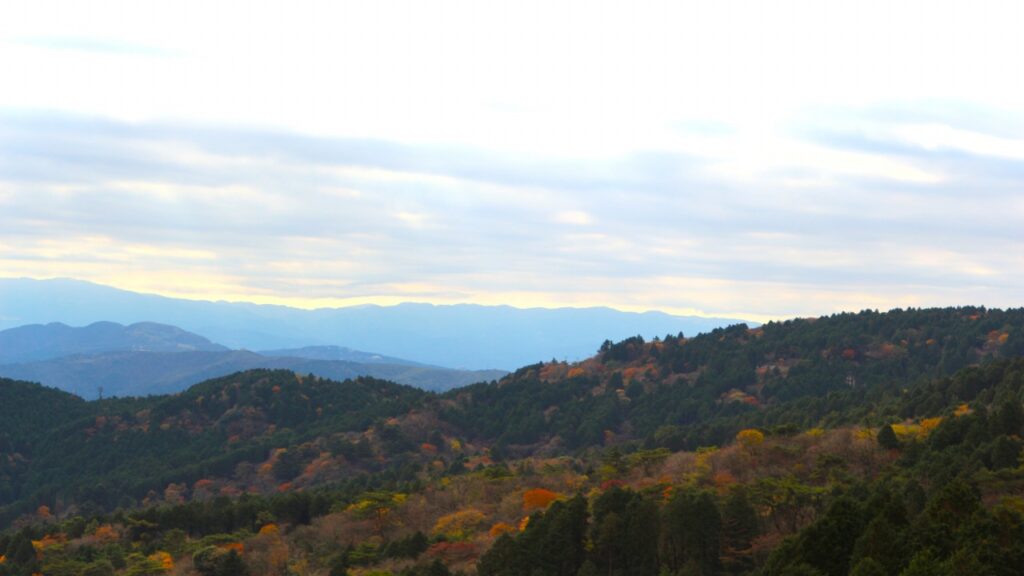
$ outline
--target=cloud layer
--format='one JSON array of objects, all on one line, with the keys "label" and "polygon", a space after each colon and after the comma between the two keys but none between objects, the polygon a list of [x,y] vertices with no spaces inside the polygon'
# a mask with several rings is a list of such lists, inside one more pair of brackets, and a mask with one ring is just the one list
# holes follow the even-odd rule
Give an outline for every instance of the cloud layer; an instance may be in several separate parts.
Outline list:
[{"label": "cloud layer", "polygon": [[1012,65],[1019,48],[1019,5],[994,2],[984,10],[916,4],[787,2],[772,6],[723,1],[705,9],[674,2],[639,3],[626,10],[600,3],[381,2],[371,8],[333,3],[255,3],[243,13],[197,13],[206,5],[187,2],[110,4],[40,3],[0,26],[0,62],[13,81],[0,96],[0,275],[67,276],[171,295],[287,303],[305,306],[410,301],[612,306],[765,319],[873,307],[973,304],[1016,306],[1024,289],[1024,91]]},{"label": "cloud layer", "polygon": [[[557,305],[586,304],[770,316],[818,313],[844,308],[970,303],[1010,306],[1024,285],[1024,249],[1019,225],[1024,221],[1024,200],[1018,188],[1024,164],[1019,158],[914,141],[901,135],[914,127],[877,122],[878,133],[819,131],[800,142],[823,156],[849,154],[935,176],[927,180],[891,175],[856,175],[806,165],[763,172],[751,181],[714,172],[713,161],[683,154],[645,153],[592,161],[553,162],[543,157],[516,157],[443,147],[253,131],[125,123],[65,116],[7,115],[0,129],[0,264],[8,275],[73,276],[147,290],[184,295],[306,301],[467,301]],[[862,113],[857,126],[870,126],[876,113]]]}]

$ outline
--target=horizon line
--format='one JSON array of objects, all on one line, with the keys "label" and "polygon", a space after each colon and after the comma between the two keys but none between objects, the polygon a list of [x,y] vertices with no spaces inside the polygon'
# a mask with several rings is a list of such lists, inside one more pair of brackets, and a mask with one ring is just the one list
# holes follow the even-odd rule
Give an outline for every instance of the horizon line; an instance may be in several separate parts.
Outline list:
[{"label": "horizon line", "polygon": [[80,283],[139,295],[206,303],[274,307],[308,311],[351,309],[365,307],[392,308],[404,305],[418,305],[440,307],[474,306],[484,308],[509,308],[519,310],[608,310],[616,312],[634,314],[662,314],[673,317],[736,321],[735,323],[748,323],[764,324],[768,322],[791,320],[799,317],[776,317],[753,313],[749,314],[729,312],[711,313],[693,309],[652,308],[639,306],[618,306],[606,304],[566,305],[519,305],[507,302],[441,301],[407,300],[392,296],[341,298],[324,297],[303,299],[274,295],[265,296],[250,294],[226,295],[219,296],[210,294],[195,295],[171,291],[162,292],[144,289],[134,289],[116,285],[65,276],[53,276],[41,277],[0,275],[0,280],[25,280],[35,282],[48,282],[63,281]]}]

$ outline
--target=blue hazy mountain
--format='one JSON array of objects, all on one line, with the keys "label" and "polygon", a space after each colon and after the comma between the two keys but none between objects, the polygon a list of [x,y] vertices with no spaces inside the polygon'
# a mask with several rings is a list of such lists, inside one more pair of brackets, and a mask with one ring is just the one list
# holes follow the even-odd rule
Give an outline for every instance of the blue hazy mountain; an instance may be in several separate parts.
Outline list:
[{"label": "blue hazy mountain", "polygon": [[365,364],[383,364],[417,366],[428,366],[428,365],[399,358],[362,351],[340,346],[307,346],[298,348],[257,351],[262,356],[299,358],[313,360],[355,362]]},{"label": "blue hazy mountain", "polygon": [[297,348],[309,346],[342,346],[433,365],[474,369],[510,369],[552,358],[574,360],[591,356],[605,339],[618,340],[637,334],[647,338],[682,333],[689,336],[742,321],[732,319],[676,316],[658,312],[633,313],[604,308],[521,309],[508,306],[402,304],[394,306],[364,306],[307,310],[282,306],[186,300],[132,292],[77,280],[0,279],[0,329],[34,323],[62,322],[81,326],[102,320],[129,324],[146,321],[170,324],[205,336],[228,347],[256,350]]},{"label": "blue hazy mountain", "polygon": [[502,378],[507,372],[495,370],[468,371],[431,366],[393,357],[336,346],[315,346],[255,353],[245,350],[230,350],[199,335],[168,325],[146,322],[126,326],[111,322],[97,322],[81,328],[55,322],[22,326],[0,331],[0,376],[37,382],[90,398],[98,397],[101,388],[107,396],[141,396],[179,392],[196,383],[236,372],[260,368],[281,369],[338,380],[367,375],[438,392],[474,383]]},{"label": "blue hazy mountain", "polygon": [[82,354],[25,363],[0,364],[0,377],[37,382],[91,399],[98,397],[101,388],[105,396],[145,396],[180,392],[197,383],[237,372],[260,368],[289,370],[303,375],[310,374],[339,381],[362,376],[370,376],[433,391],[443,391],[479,382],[491,381],[505,376],[507,372],[495,370],[468,371],[409,364],[371,363],[290,357],[270,357],[243,350],[180,352],[116,351],[93,354]]},{"label": "blue hazy mountain", "polygon": [[226,347],[211,342],[206,338],[172,326],[150,322],[141,322],[126,326],[112,322],[96,322],[84,327],[72,327],[60,322],[44,324],[33,324],[0,331],[0,364],[37,361],[72,355],[119,351],[161,352],[212,351],[226,351]]}]

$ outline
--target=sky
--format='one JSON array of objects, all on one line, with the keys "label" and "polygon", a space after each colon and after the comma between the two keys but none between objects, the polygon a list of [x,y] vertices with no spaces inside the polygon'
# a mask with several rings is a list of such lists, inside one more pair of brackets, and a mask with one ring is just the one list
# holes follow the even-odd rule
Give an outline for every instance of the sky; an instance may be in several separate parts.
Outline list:
[{"label": "sky", "polygon": [[884,1],[661,2],[556,1],[192,2],[35,1],[4,4],[0,14],[0,277],[73,277],[133,290],[190,298],[235,300],[309,307],[404,302],[507,304],[518,306],[596,306],[766,320],[853,310],[952,305],[1021,306],[1024,292],[1024,75],[1020,74],[1022,6],[1019,2]]}]

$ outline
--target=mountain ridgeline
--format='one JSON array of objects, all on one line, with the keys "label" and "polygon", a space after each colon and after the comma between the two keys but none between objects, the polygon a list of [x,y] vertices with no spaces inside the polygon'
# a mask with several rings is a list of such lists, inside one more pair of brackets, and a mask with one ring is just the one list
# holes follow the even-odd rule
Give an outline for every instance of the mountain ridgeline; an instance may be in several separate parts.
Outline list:
[{"label": "mountain ridgeline", "polygon": [[479,438],[504,444],[535,446],[553,441],[564,450],[604,443],[608,434],[630,441],[677,450],[724,443],[740,428],[786,426],[801,429],[819,425],[837,426],[867,419],[906,417],[941,410],[946,400],[911,385],[947,376],[962,368],[995,357],[1024,356],[1024,310],[992,310],[959,308],[842,314],[824,318],[772,322],[754,330],[739,325],[691,338],[673,337],[647,342],[637,336],[617,343],[606,342],[596,357],[577,364],[553,363],[523,367],[497,385],[475,385],[452,392],[453,403],[443,411],[444,418]]},{"label": "mountain ridgeline", "polygon": [[150,322],[143,322],[125,326],[112,322],[96,322],[84,327],[78,328],[59,323],[28,325],[0,331],[0,364],[33,362],[73,355],[84,355],[115,351],[175,352],[198,351],[227,351],[226,347],[211,342],[203,337],[172,326]]},{"label": "mountain ridgeline", "polygon": [[406,363],[397,364],[369,363],[289,357],[272,357],[247,351],[231,351],[199,352],[111,352],[87,355],[79,355],[29,363],[0,365],[0,377],[39,382],[89,398],[97,398],[101,392],[107,396],[139,396],[176,393],[205,380],[221,377],[235,372],[258,369],[276,369],[340,380],[367,376],[384,379],[429,390],[442,391],[483,381],[491,381],[502,377],[508,373],[498,370],[460,370]]},{"label": "mountain ridgeline", "polygon": [[104,320],[128,324],[147,320],[178,326],[235,349],[276,350],[319,345],[344,345],[425,364],[472,370],[510,369],[548,358],[576,360],[589,356],[604,338],[620,338],[639,333],[648,336],[682,332],[690,335],[735,323],[735,319],[676,316],[659,312],[633,313],[604,308],[525,309],[507,306],[404,304],[393,306],[356,306],[310,310],[279,306],[187,300],[131,292],[86,282],[63,279],[46,280],[0,279],[0,329],[31,323],[45,323],[58,320],[78,326]]},{"label": "mountain ridgeline", "polygon": [[108,396],[139,396],[176,393],[202,381],[241,371],[263,368],[285,370],[339,380],[367,376],[381,378],[430,390],[441,391],[477,382],[494,380],[507,374],[499,370],[456,370],[335,346],[317,346],[257,353],[245,350],[230,350],[203,337],[172,326],[148,322],[124,326],[110,322],[99,322],[82,327],[71,327],[61,323],[24,326],[0,331],[0,377],[38,382],[89,398]]},{"label": "mountain ridgeline", "polygon": [[577,363],[552,362],[527,366],[499,380],[439,394],[365,377],[339,382],[282,370],[250,370],[198,384],[177,395],[86,402],[58,391],[20,382],[0,380],[0,523],[11,528],[0,540],[0,574],[59,573],[135,574],[167,553],[185,574],[286,573],[301,564],[317,574],[447,574],[457,570],[485,575],[710,574],[814,575],[1019,573],[1024,504],[1013,499],[1024,479],[1019,463],[1024,429],[1024,311],[968,307],[860,313],[720,329],[693,337],[633,338],[603,344],[594,357]]}]

